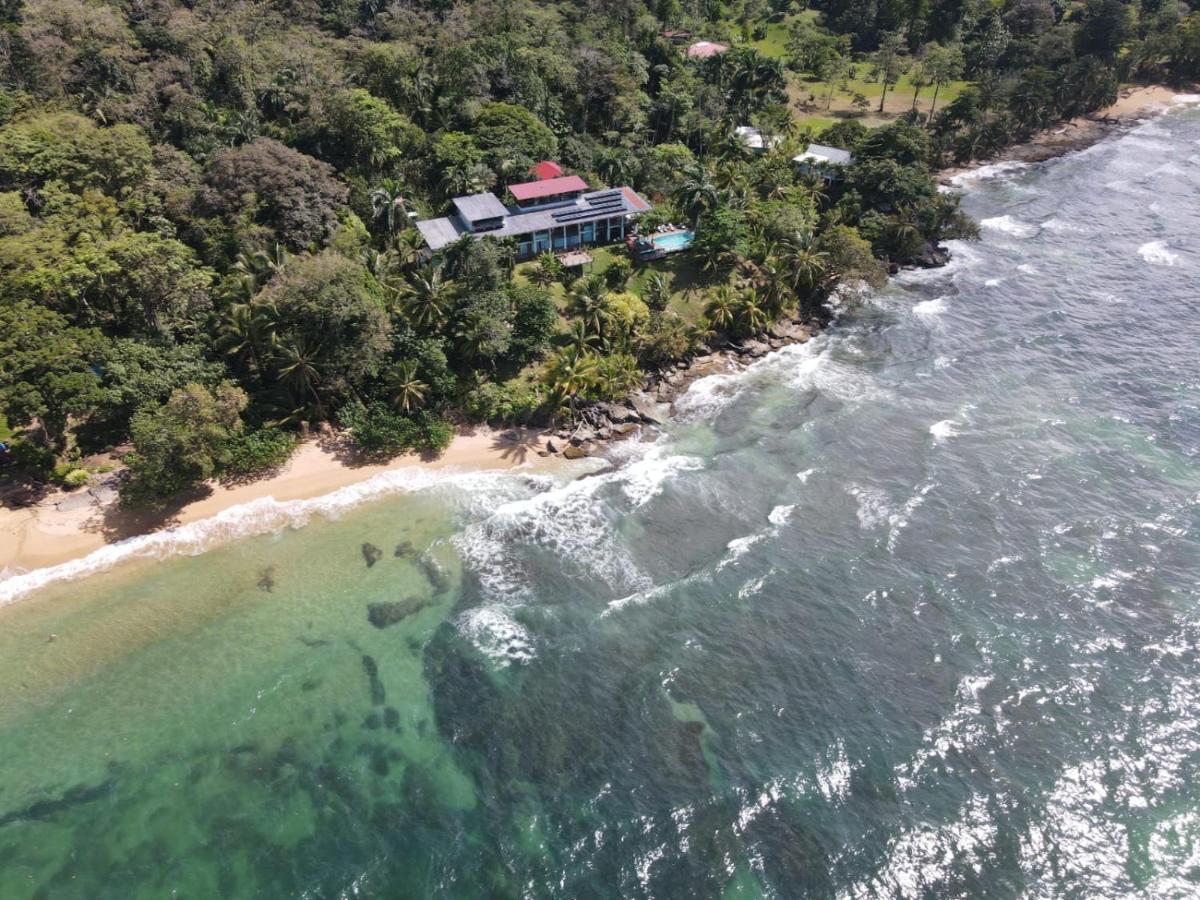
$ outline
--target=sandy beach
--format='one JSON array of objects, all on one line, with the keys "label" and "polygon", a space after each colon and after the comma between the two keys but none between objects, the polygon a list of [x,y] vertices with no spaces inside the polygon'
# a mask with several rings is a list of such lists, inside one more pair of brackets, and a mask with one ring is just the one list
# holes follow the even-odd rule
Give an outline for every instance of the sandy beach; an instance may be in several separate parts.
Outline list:
[{"label": "sandy beach", "polygon": [[162,531],[213,517],[226,510],[268,497],[280,502],[317,498],[386,472],[415,467],[426,469],[501,470],[519,466],[550,465],[555,461],[538,456],[546,436],[538,431],[513,429],[501,432],[482,428],[457,436],[443,455],[431,461],[409,454],[385,463],[358,464],[337,441],[311,439],[300,446],[286,465],[277,473],[253,482],[230,486],[212,483],[170,510],[152,515],[123,509],[110,497],[97,497],[84,490],[73,492],[55,491],[30,507],[20,508],[0,507],[0,579],[82,558],[106,546],[131,537]]}]

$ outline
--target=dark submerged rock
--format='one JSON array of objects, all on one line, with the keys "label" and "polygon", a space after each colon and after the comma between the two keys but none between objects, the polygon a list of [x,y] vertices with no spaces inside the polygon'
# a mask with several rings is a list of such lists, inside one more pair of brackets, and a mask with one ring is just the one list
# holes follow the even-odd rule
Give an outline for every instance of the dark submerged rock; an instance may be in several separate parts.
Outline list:
[{"label": "dark submerged rock", "polygon": [[261,591],[268,592],[272,592],[275,585],[275,566],[269,566],[261,571],[257,586]]},{"label": "dark submerged rock", "polygon": [[400,722],[400,716],[398,710],[392,707],[386,707],[384,711],[383,718],[384,723],[387,728],[395,730],[399,728]]},{"label": "dark submerged rock", "polygon": [[382,629],[397,623],[431,605],[427,599],[419,597],[410,597],[401,601],[374,603],[368,604],[368,620],[375,628]]},{"label": "dark submerged rock", "polygon": [[419,564],[425,576],[438,594],[443,593],[450,588],[450,579],[448,574],[438,562],[432,556],[426,555],[420,558]]},{"label": "dark submerged rock", "polygon": [[368,568],[372,567],[382,556],[382,550],[378,547],[368,542],[362,543],[361,551]]},{"label": "dark submerged rock", "polygon": [[369,682],[372,700],[373,705],[383,705],[386,699],[386,691],[381,681],[378,676],[378,667],[374,658],[368,655],[363,655],[362,660],[363,669],[367,676]]},{"label": "dark submerged rock", "polygon": [[408,541],[404,541],[397,545],[394,551],[394,557],[399,558],[404,558],[411,556],[415,553],[414,545]]}]

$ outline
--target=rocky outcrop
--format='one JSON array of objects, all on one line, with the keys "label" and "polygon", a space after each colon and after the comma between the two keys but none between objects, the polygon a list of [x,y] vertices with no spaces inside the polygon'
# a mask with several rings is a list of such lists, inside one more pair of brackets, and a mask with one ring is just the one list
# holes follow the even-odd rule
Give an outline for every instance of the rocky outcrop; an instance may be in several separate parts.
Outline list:
[{"label": "rocky outcrop", "polygon": [[735,372],[749,363],[785,346],[809,340],[820,326],[818,321],[784,317],[774,322],[766,332],[739,343],[725,342],[710,348],[688,360],[679,362],[647,378],[641,389],[633,392],[621,403],[602,402],[580,409],[573,426],[559,430],[545,442],[545,453],[570,459],[577,459],[597,454],[605,441],[629,437],[663,424],[671,414],[674,401],[696,380],[714,375]]}]

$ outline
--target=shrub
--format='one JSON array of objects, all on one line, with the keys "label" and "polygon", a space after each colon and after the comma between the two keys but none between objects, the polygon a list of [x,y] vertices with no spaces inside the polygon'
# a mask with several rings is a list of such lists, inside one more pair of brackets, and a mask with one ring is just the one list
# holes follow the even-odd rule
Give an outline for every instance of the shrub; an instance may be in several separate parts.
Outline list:
[{"label": "shrub", "polygon": [[71,470],[64,475],[61,480],[64,487],[68,489],[73,490],[83,486],[87,484],[90,478],[89,473],[85,470],[76,468]]},{"label": "shrub", "polygon": [[241,479],[261,474],[282,466],[295,451],[298,442],[294,434],[275,428],[264,428],[259,430],[237,434],[232,437],[226,447],[227,459],[222,471],[222,479]]},{"label": "shrub", "polygon": [[367,405],[355,400],[339,411],[339,424],[348,430],[356,447],[367,456],[390,458],[412,450],[438,455],[448,446],[454,435],[454,427],[444,420],[429,415],[423,411],[412,417],[401,415],[379,401]]},{"label": "shrub", "polygon": [[465,403],[466,412],[474,421],[523,424],[533,420],[544,407],[544,399],[532,387],[510,383],[484,383],[467,395]]}]

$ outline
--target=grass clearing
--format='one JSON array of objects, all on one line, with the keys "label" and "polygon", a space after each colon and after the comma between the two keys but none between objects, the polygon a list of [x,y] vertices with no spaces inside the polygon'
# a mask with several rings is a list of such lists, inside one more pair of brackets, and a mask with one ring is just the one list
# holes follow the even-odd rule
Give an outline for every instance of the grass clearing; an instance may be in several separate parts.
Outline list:
[{"label": "grass clearing", "polygon": [[815,10],[806,10],[797,14],[788,15],[778,20],[770,21],[766,24],[766,35],[761,39],[750,42],[748,46],[756,50],[764,56],[775,59],[783,59],[786,55],[790,27],[795,21],[804,19],[815,22],[820,14]]},{"label": "grass clearing", "polygon": [[[858,119],[868,126],[878,125],[907,112],[913,108],[914,87],[909,73],[904,73],[896,85],[889,87],[882,115],[879,111],[879,100],[883,92],[883,83],[863,77],[853,78],[847,81],[844,88],[836,88],[828,101],[829,83],[803,76],[793,76],[789,82],[788,93],[802,126],[817,118],[830,122],[851,118]],[[965,81],[943,83],[937,93],[937,107],[938,111],[959,96],[969,83]],[[931,85],[920,89],[917,94],[916,110],[928,114],[935,91]],[[869,102],[865,110],[854,105],[855,94],[861,94]],[[870,72],[869,64],[860,61],[855,68],[857,73],[865,76]]]}]

